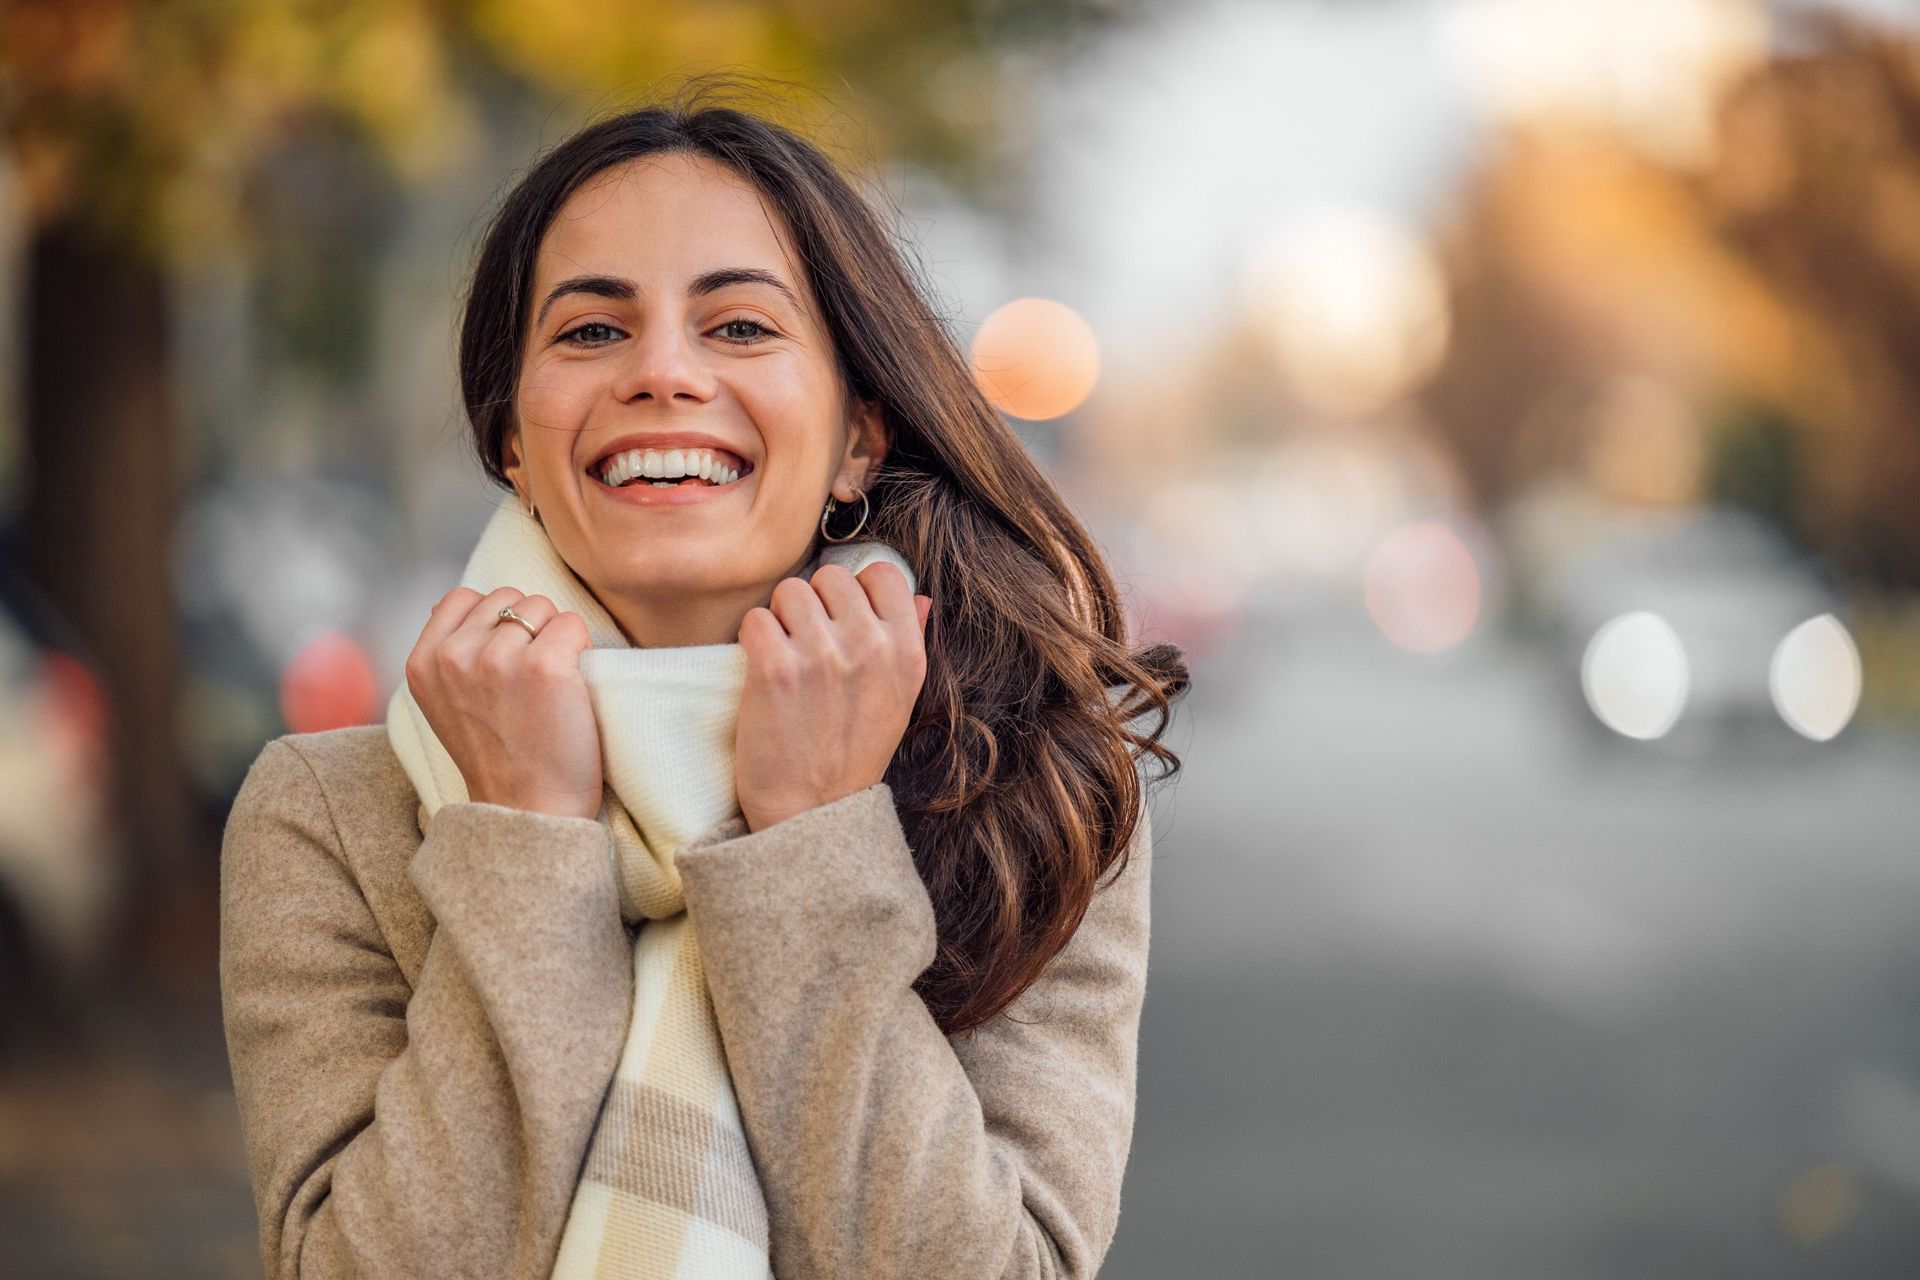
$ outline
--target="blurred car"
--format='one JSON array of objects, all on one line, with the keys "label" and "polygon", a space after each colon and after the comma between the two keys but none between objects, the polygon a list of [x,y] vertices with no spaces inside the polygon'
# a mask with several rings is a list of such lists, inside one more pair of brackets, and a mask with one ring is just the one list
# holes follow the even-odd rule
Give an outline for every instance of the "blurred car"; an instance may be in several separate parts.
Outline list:
[{"label": "blurred car", "polygon": [[1771,525],[1738,509],[1706,508],[1671,516],[1647,517],[1624,524],[1565,561],[1538,586],[1542,616],[1564,678],[1560,684],[1583,724],[1610,743],[1661,741],[1692,750],[1774,736],[1832,736],[1813,726],[1831,723],[1834,731],[1850,717],[1858,691],[1857,657],[1846,634],[1843,605],[1824,572]]}]

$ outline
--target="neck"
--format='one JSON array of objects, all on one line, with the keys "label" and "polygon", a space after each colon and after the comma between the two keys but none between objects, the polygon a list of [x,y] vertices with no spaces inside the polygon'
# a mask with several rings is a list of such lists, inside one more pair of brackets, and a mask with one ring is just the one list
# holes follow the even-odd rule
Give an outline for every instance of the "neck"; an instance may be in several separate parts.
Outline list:
[{"label": "neck", "polygon": [[752,608],[770,605],[772,592],[779,581],[792,576],[804,577],[813,559],[812,552],[774,581],[728,590],[694,592],[681,586],[657,591],[596,588],[592,592],[618,626],[629,644],[636,648],[668,648],[737,643],[741,622]]}]

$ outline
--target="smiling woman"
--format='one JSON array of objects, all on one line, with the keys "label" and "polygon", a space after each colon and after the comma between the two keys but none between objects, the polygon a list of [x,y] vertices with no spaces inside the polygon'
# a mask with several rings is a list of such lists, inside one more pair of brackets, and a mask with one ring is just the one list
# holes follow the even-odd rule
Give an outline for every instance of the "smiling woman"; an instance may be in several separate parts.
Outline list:
[{"label": "smiling woman", "polygon": [[[528,328],[518,370],[518,414],[501,447],[504,474],[539,513],[550,538],[636,645],[684,645],[731,642],[747,609],[766,600],[771,584],[799,573],[812,557],[811,535],[828,491],[840,502],[854,503],[886,456],[887,434],[876,403],[853,404],[820,308],[779,219],[753,182],[709,155],[669,149],[620,160],[581,182],[555,212],[533,265],[533,295],[541,300]],[[611,455],[642,453],[635,475],[686,476],[716,460],[738,475],[726,484],[610,487],[598,471]]]},{"label": "smiling woman", "polygon": [[221,977],[228,1041],[270,1276],[1091,1277],[1112,1241],[1133,1125],[1136,1045],[1146,980],[1151,838],[1143,763],[1180,764],[1160,740],[1189,676],[1173,646],[1132,647],[1112,577],[1086,531],[981,392],[882,221],[816,146],[755,114],[701,101],[692,95],[597,122],[548,152],[504,199],[483,242],[461,325],[460,380],[478,454],[492,480],[519,495],[488,523],[463,578],[427,619],[385,725],[280,737],[263,750],[236,799],[222,852]]}]

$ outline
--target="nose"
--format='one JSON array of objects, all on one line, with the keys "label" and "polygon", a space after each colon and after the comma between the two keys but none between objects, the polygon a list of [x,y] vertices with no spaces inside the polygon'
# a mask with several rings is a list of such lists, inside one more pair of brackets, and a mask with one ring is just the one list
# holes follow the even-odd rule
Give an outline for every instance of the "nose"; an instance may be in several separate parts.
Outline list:
[{"label": "nose", "polygon": [[623,400],[650,399],[661,401],[685,400],[704,403],[715,395],[715,379],[681,325],[667,320],[648,324],[636,336],[614,392]]}]

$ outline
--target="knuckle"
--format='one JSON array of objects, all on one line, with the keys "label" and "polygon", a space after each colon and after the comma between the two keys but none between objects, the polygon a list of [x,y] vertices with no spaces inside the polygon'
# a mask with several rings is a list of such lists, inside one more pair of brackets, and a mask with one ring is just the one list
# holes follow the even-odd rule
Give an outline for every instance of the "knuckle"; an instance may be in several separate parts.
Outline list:
[{"label": "knuckle", "polygon": [[782,645],[767,645],[760,648],[758,665],[763,677],[771,683],[784,688],[790,684],[797,683],[804,672],[799,658],[790,647]]},{"label": "knuckle", "polygon": [[788,667],[791,678],[799,685],[811,685],[818,682],[825,673],[820,655],[804,651],[790,652]]},{"label": "knuckle", "polygon": [[871,627],[862,625],[855,625],[847,628],[836,647],[840,663],[857,668],[863,668],[883,662],[887,655],[886,638]]}]

